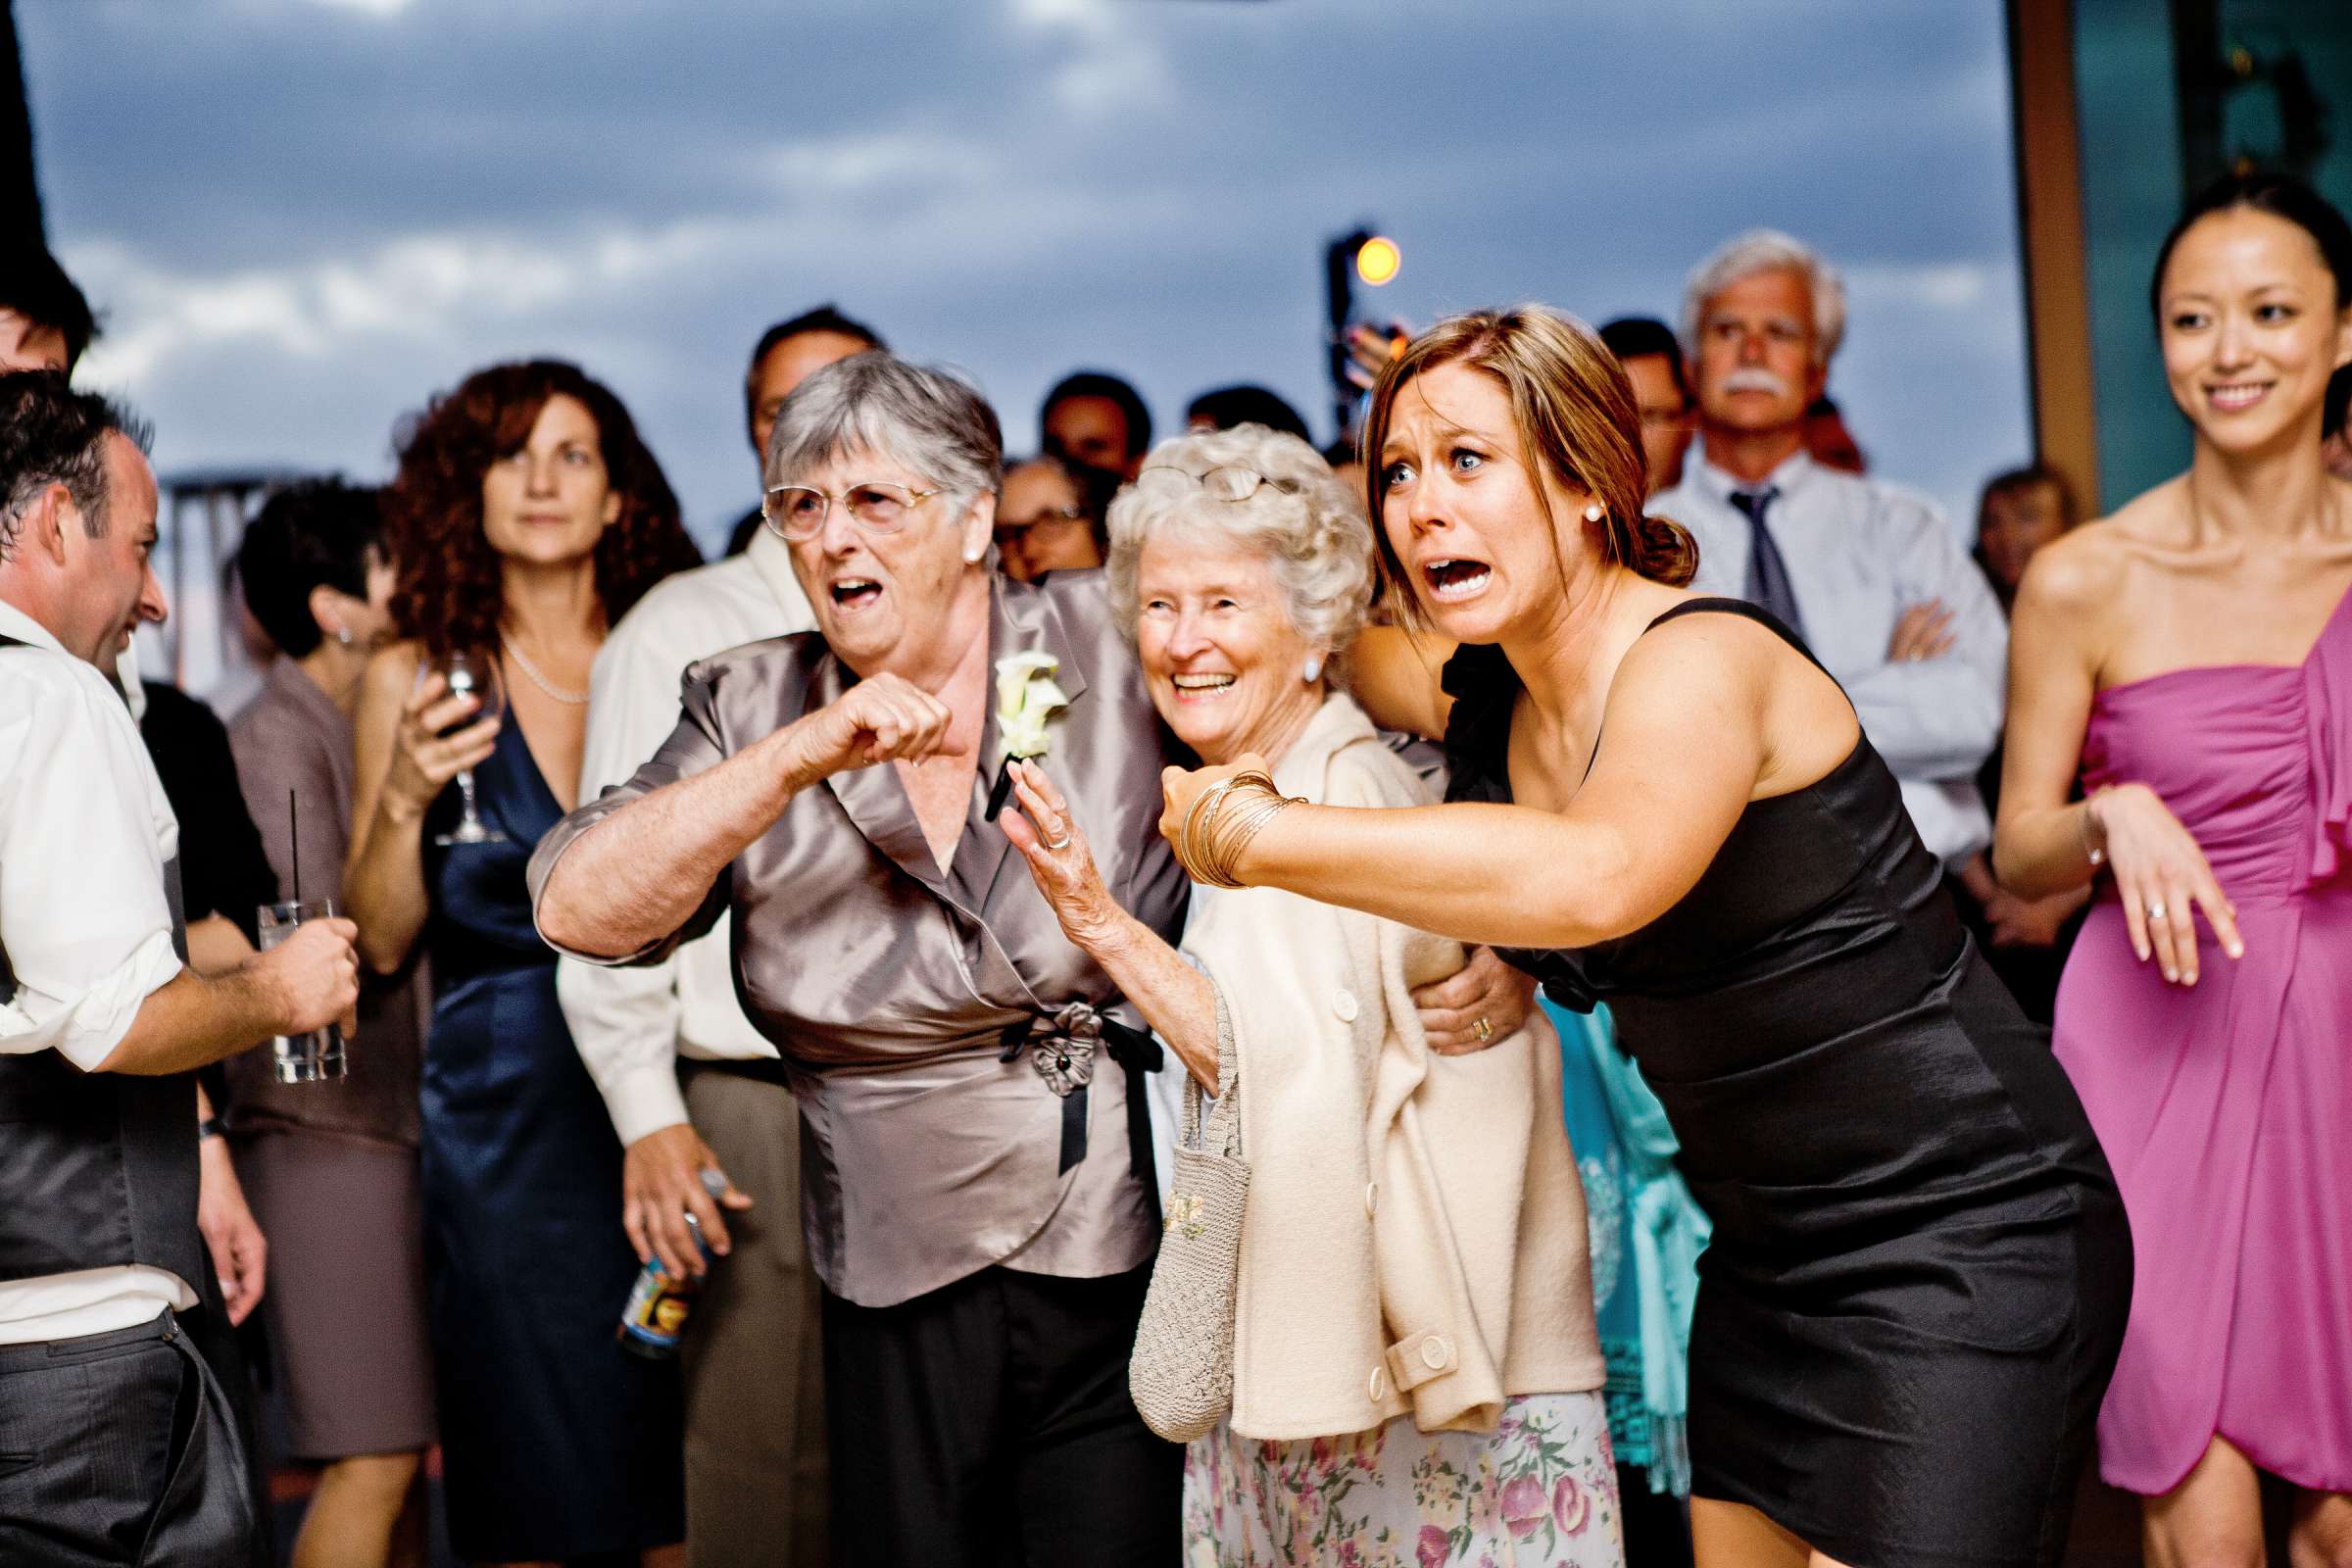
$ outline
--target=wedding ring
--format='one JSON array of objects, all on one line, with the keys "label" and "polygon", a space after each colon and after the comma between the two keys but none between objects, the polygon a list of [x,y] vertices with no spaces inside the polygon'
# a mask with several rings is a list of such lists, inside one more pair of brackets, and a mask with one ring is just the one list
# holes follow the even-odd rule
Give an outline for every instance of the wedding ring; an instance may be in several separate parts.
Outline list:
[{"label": "wedding ring", "polygon": [[1072,836],[1066,829],[1058,838],[1042,841],[1044,847],[1051,851],[1057,852],[1066,848],[1072,843]]},{"label": "wedding ring", "polygon": [[2149,902],[2146,907],[2146,917],[2151,920],[2164,920],[2168,918],[2166,906],[2160,901]]},{"label": "wedding ring", "polygon": [[1493,1030],[1490,1020],[1482,1014],[1473,1022],[1473,1034],[1482,1045],[1492,1040]]}]

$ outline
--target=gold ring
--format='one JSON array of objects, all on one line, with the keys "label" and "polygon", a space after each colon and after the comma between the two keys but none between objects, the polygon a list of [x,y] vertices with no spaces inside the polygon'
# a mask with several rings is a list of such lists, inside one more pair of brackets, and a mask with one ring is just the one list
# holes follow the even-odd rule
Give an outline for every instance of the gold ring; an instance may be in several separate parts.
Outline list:
[{"label": "gold ring", "polygon": [[1483,1044],[1489,1042],[1493,1035],[1493,1029],[1489,1020],[1485,1015],[1481,1015],[1474,1021],[1473,1032],[1479,1042]]}]

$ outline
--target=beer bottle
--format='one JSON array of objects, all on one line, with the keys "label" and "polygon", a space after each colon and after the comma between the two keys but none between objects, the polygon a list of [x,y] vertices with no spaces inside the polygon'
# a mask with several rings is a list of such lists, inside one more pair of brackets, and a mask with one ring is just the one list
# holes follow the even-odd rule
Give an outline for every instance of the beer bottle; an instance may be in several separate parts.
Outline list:
[{"label": "beer bottle", "polygon": [[[650,1359],[665,1359],[676,1355],[681,1336],[703,1285],[703,1277],[692,1274],[673,1279],[656,1258],[642,1265],[623,1309],[616,1337],[626,1349]],[[715,1200],[728,1190],[727,1178],[717,1169],[705,1168],[700,1178],[705,1191]],[[683,1215],[708,1267],[714,1255],[702,1235],[698,1218],[690,1211]]]}]

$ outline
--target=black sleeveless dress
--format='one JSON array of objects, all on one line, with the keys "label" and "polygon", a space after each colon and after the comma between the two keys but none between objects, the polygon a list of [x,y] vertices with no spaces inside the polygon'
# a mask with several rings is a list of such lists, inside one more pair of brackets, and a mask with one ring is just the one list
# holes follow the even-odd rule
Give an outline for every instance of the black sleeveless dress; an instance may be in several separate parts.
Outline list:
[{"label": "black sleeveless dress", "polygon": [[[1572,1009],[1604,1003],[1681,1139],[1683,1174],[1714,1221],[1692,1330],[1689,1421],[1694,1494],[1753,1505],[1814,1547],[1857,1568],[2056,1564],[2096,1412],[2121,1343],[2132,1278],[2130,1236],[2111,1172],[2066,1076],[1965,932],[1904,810],[1895,779],[1866,740],[1817,784],[1748,806],[1694,889],[1644,929],[1584,950],[1504,952]],[[1448,665],[1450,799],[1509,802],[1508,731],[1520,683],[1498,649],[1465,647]],[[1666,613],[1742,613],[1803,647],[1769,614],[1737,600],[1695,600]]]}]

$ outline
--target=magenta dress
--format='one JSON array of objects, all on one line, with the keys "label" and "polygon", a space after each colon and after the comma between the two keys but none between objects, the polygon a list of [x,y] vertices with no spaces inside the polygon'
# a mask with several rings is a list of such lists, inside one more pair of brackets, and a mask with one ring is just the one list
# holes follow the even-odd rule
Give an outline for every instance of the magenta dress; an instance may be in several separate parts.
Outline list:
[{"label": "magenta dress", "polygon": [[2346,595],[2302,665],[2219,665],[2173,671],[2098,692],[2087,726],[2082,769],[2084,788],[2134,780],[2152,787],[2197,840],[2236,911],[2246,956],[2231,963],[2199,917],[2200,978],[2193,990],[2166,984],[2154,962],[2135,961],[2110,881],[2076,944],[2058,995],[2054,1041],[2117,1175],[2133,1235],[2138,1270],[2124,1348],[2099,1419],[2101,1473],[2113,1485],[2147,1495],[2178,1486],[2218,1433],[2262,1467],[2304,1489],[2352,1491],[2352,594]]}]

